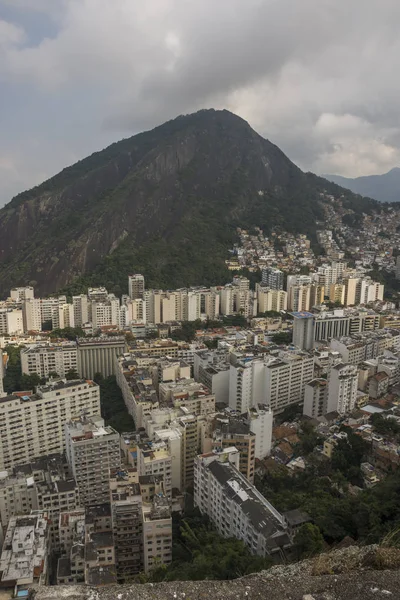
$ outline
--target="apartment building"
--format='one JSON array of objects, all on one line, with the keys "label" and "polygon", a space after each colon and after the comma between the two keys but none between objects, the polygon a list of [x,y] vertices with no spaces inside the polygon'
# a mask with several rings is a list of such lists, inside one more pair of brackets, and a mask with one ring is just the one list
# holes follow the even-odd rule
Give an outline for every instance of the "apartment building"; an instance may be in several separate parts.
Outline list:
[{"label": "apartment building", "polygon": [[57,569],[57,585],[83,584],[85,581],[85,509],[78,509],[74,511],[60,513],[59,519],[59,541],[61,556],[58,560]]},{"label": "apartment building", "polygon": [[278,269],[272,268],[264,268],[262,271],[262,285],[271,289],[272,290],[283,290],[284,279],[284,275],[282,271]]},{"label": "apartment building", "polygon": [[75,323],[74,308],[72,304],[66,303],[60,305],[58,311],[58,326],[60,329],[71,328],[75,328]]},{"label": "apartment building", "polygon": [[156,387],[163,383],[174,382],[181,379],[191,379],[191,367],[186,362],[166,357],[159,359],[153,368],[153,382]]},{"label": "apartment building", "polygon": [[137,445],[137,471],[139,476],[148,476],[153,475],[162,476],[164,483],[165,494],[170,498],[172,493],[172,459],[167,442],[163,440],[157,441],[149,441]]},{"label": "apartment building", "polygon": [[142,504],[143,544],[143,568],[146,574],[157,564],[169,565],[172,561],[172,521],[170,503],[167,497],[162,495],[155,495],[151,504]]},{"label": "apartment building", "polygon": [[365,310],[357,311],[353,309],[343,310],[338,309],[332,312],[324,311],[317,313],[312,313],[305,311],[292,313],[294,318],[293,333],[293,341],[295,346],[305,350],[309,350],[313,348],[315,342],[326,342],[332,339],[364,332],[379,330],[379,315],[373,311],[369,310]]},{"label": "apartment building", "polygon": [[352,337],[342,337],[338,339],[332,339],[330,345],[332,349],[340,353],[345,363],[350,363],[356,365],[367,360],[375,358],[383,354],[385,350],[399,351],[400,338],[399,331],[395,330],[390,332],[386,330],[384,331],[377,331],[355,335]]},{"label": "apartment building", "polygon": [[48,378],[50,373],[56,373],[59,377],[64,378],[69,371],[77,371],[78,365],[76,343],[72,342],[55,344],[43,343],[22,349],[21,354],[21,365],[22,373],[29,375],[37,374],[42,378]]},{"label": "apartment building", "polygon": [[0,308],[0,335],[19,335],[23,334],[24,330],[23,314],[21,309],[15,308]]},{"label": "apartment building", "polygon": [[0,559],[0,584],[2,588],[8,588],[13,590],[15,597],[21,595],[22,591],[33,585],[47,585],[49,576],[48,556],[49,552],[49,522],[47,514],[41,512],[27,516],[14,516],[10,519],[5,536]]},{"label": "apartment building", "polygon": [[217,452],[221,452],[225,449],[235,447],[240,453],[238,468],[245,478],[252,483],[254,482],[255,465],[255,455],[256,437],[255,433],[251,432],[249,426],[244,420],[239,417],[230,417],[223,415],[216,417],[215,429],[213,435],[213,447]]},{"label": "apartment building", "polygon": [[33,299],[34,297],[34,288],[30,286],[25,286],[27,287],[16,287],[11,289],[10,292],[10,298],[15,302],[22,302],[28,299]]},{"label": "apartment building", "polygon": [[328,383],[328,391],[327,412],[337,411],[340,414],[344,414],[354,409],[356,405],[358,382],[358,370],[355,365],[340,363],[333,366],[330,372]]},{"label": "apartment building", "polygon": [[129,296],[132,300],[139,299],[143,300],[144,296],[145,284],[145,280],[143,275],[139,274],[135,274],[128,277]]},{"label": "apartment building", "polygon": [[215,411],[215,396],[209,393],[209,390],[200,383],[196,382],[192,379],[185,379],[174,382],[163,383],[159,385],[159,397],[160,405],[166,404],[175,408],[186,407],[189,412],[194,415],[207,414]]},{"label": "apartment building", "polygon": [[284,548],[288,548],[291,544],[285,519],[258,491],[240,472],[235,465],[237,461],[237,452],[236,448],[230,448],[221,453],[210,453],[196,456],[194,471],[194,502],[201,512],[209,517],[216,527],[221,535],[227,538],[234,537],[243,541],[248,547],[251,553],[256,555],[265,556],[280,552]]},{"label": "apartment building", "polygon": [[95,338],[80,338],[77,340],[78,360],[78,372],[84,377],[92,379],[96,373],[100,373],[105,377],[116,374],[116,364],[115,359],[127,351],[126,340],[124,336],[116,336],[108,337],[107,336]]},{"label": "apartment building", "polygon": [[42,320],[41,303],[40,299],[30,298],[26,298],[23,302],[22,308],[23,316],[24,332],[28,332],[32,331],[39,332],[42,330]]},{"label": "apartment building", "polygon": [[314,358],[307,353],[297,352],[281,351],[278,357],[270,357],[266,359],[265,372],[265,402],[274,414],[280,413],[288,406],[292,404],[301,403],[304,401],[304,393],[306,384],[310,382],[314,376]]},{"label": "apartment building", "polygon": [[194,358],[194,379],[206,386],[215,397],[216,403],[221,403],[228,404],[229,400],[229,373],[230,369],[229,354],[226,350],[217,350],[213,351],[203,350],[195,353]]},{"label": "apartment building", "polygon": [[73,296],[72,298],[72,302],[74,318],[75,327],[81,327],[85,324],[91,320],[91,315],[89,309],[89,301],[87,295],[81,294],[83,295]]},{"label": "apartment building", "polygon": [[304,399],[303,414],[311,418],[316,418],[320,417],[328,412],[327,405],[328,397],[327,399],[328,384],[326,379],[315,379],[305,385],[305,390]]},{"label": "apartment building", "polygon": [[287,310],[287,306],[288,302],[287,292],[280,289],[270,289],[256,284],[257,304],[257,312],[262,313],[272,311],[278,312]]},{"label": "apartment building", "polygon": [[81,502],[84,506],[109,501],[109,471],[119,468],[121,463],[120,448],[120,436],[111,426],[105,426],[104,421],[101,417],[95,416],[89,417],[84,416],[70,420],[65,425],[65,432],[66,454],[68,462],[79,489]]},{"label": "apartment building", "polygon": [[29,463],[33,457],[43,456],[63,452],[65,447],[64,426],[72,417],[83,412],[88,416],[99,414],[100,410],[100,397],[99,386],[93,382],[83,380],[67,381],[62,380],[43,386],[38,386],[36,394],[20,396],[16,395],[7,396],[0,399],[0,470],[9,470],[16,465]]},{"label": "apartment building", "polygon": [[57,298],[41,298],[40,301],[41,325],[50,325],[52,329],[60,328],[60,319],[59,321],[60,313],[59,308],[67,304],[66,296],[62,295]]},{"label": "apartment building", "polygon": [[142,512],[142,498],[140,484],[134,481],[131,473],[126,469],[120,469],[110,473],[110,496],[112,519],[112,526],[114,537],[117,577],[118,583],[127,582],[131,576],[140,572],[142,567],[143,541]]}]

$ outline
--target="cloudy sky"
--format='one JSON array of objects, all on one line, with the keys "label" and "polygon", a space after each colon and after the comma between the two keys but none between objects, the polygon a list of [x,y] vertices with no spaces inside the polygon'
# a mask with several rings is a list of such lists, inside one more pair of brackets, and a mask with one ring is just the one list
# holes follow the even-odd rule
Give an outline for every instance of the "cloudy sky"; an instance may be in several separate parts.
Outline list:
[{"label": "cloudy sky", "polygon": [[0,0],[0,206],[16,193],[37,184],[73,162],[121,138],[152,127],[178,115],[209,107],[228,108],[246,119],[260,133],[278,145],[304,170],[353,176],[384,172],[400,164],[400,35],[400,0]]}]

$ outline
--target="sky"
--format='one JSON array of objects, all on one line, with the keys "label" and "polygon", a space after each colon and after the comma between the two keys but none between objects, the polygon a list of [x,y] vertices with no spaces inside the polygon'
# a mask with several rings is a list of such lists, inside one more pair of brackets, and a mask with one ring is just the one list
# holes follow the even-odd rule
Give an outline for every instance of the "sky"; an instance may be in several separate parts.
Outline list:
[{"label": "sky", "polygon": [[400,0],[0,0],[0,207],[17,193],[38,184],[72,163],[117,140],[151,128],[171,118],[203,108],[226,108],[246,119],[256,131],[279,146],[302,169],[321,173],[334,173],[352,177],[385,172],[400,165],[400,35]]}]

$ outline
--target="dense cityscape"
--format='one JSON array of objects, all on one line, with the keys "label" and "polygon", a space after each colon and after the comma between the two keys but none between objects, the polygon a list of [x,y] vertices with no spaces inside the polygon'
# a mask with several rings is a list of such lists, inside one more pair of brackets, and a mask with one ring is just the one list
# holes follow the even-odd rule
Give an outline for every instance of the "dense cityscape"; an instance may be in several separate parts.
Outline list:
[{"label": "dense cityscape", "polygon": [[[233,282],[218,286],[163,290],[147,289],[142,273],[129,276],[128,293],[119,298],[104,288],[89,288],[86,294],[37,298],[32,286],[14,288],[0,306],[0,500],[1,584],[22,598],[33,584],[86,584],[98,586],[196,576],[175,549],[182,543],[182,523],[192,535],[197,520],[219,539],[241,543],[239,555],[245,573],[312,555],[351,536],[345,527],[333,532],[296,491],[288,502],[279,486],[297,485],[312,472],[323,472],[334,501],[376,491],[398,466],[400,453],[400,316],[395,295],[387,300],[383,283],[374,279],[380,268],[400,279],[400,260],[393,255],[393,243],[378,233],[398,226],[395,219],[370,222],[367,216],[351,246],[346,242],[346,227],[338,222],[339,206],[331,212],[332,230],[318,229],[317,237],[324,256],[316,256],[306,236],[241,230],[226,266],[233,272]],[[255,283],[239,272],[244,269],[259,278]]]}]

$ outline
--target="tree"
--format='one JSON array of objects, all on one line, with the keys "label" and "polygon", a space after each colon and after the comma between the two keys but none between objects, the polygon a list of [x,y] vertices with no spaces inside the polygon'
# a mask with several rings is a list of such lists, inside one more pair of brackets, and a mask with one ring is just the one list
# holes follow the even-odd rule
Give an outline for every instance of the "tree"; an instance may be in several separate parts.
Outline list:
[{"label": "tree", "polygon": [[62,338],[73,341],[78,337],[85,337],[85,333],[81,327],[77,327],[73,328],[71,327],[67,327],[63,329],[53,329],[50,333],[50,338]]},{"label": "tree", "polygon": [[120,433],[127,431],[131,431],[135,429],[135,424],[131,416],[127,411],[121,391],[116,382],[115,376],[110,376],[105,378],[97,372],[94,377],[95,382],[100,386],[100,393],[101,413],[107,424],[110,425]]},{"label": "tree", "polygon": [[272,337],[272,342],[278,345],[287,345],[291,343],[292,341],[292,332],[282,332],[284,331],[276,333]]},{"label": "tree", "polygon": [[58,379],[60,378],[59,374],[55,371],[50,371],[48,375],[49,378]]},{"label": "tree", "polygon": [[309,523],[305,523],[298,530],[294,538],[294,543],[298,559],[308,558],[314,556],[323,550],[325,542],[320,530],[316,525]]},{"label": "tree", "polygon": [[204,579],[227,580],[236,578],[268,568],[272,563],[271,559],[252,555],[245,544],[241,541],[233,538],[225,538],[220,535],[208,518],[195,511],[191,516],[187,516],[183,521],[173,523],[173,562],[170,566],[161,565],[156,567],[149,576],[149,581],[153,582],[179,580],[200,580]]},{"label": "tree", "polygon": [[80,375],[78,373],[75,369],[71,369],[66,373],[65,378],[67,380],[75,380],[80,379]]}]

